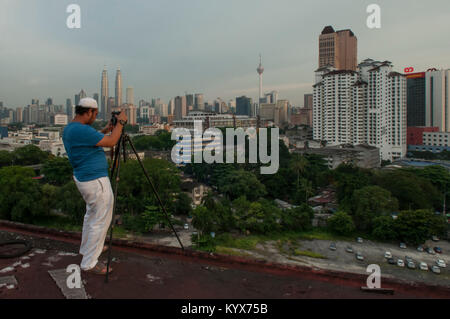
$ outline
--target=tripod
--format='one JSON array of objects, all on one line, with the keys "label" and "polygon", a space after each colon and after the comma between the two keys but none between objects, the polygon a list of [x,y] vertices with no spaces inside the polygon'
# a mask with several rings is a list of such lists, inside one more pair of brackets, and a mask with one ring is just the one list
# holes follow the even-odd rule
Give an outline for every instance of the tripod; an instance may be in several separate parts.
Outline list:
[{"label": "tripod", "polygon": [[143,171],[145,176],[153,191],[158,202],[166,217],[168,222],[174,233],[183,251],[184,247],[174,227],[158,193],[145,168],[129,136],[125,133],[123,128],[120,139],[115,147],[114,151],[112,149],[111,154],[114,152],[111,171],[111,179],[114,179],[115,175],[114,195],[114,199],[112,219],[110,229],[108,257],[106,277],[105,282],[108,282],[109,270],[111,259],[112,244],[115,214],[116,208],[117,194],[118,186],[120,178],[120,153],[122,148],[123,157],[123,161],[126,162],[126,142],[130,145]]}]

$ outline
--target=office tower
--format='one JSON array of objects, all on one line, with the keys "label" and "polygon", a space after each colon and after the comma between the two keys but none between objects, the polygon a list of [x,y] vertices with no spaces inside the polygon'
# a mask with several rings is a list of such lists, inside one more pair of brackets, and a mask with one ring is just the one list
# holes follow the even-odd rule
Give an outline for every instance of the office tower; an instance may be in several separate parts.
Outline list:
[{"label": "office tower", "polygon": [[121,73],[120,68],[118,68],[116,73],[115,86],[115,105],[116,107],[120,107],[122,104],[122,77]]},{"label": "office tower", "polygon": [[304,108],[311,109],[312,109],[313,103],[313,94],[305,94],[304,97]]},{"label": "office tower", "polygon": [[335,31],[332,26],[326,26],[319,37],[319,68],[326,66],[332,66],[339,70],[351,70],[355,71],[357,66],[357,39],[353,32],[350,29]]},{"label": "office tower", "polygon": [[194,107],[194,95],[190,94],[186,94],[186,105],[189,110],[189,107]]},{"label": "office tower", "polygon": [[201,94],[197,93],[196,95],[195,93],[195,100],[194,109],[197,110],[204,110],[204,101],[203,103],[204,98],[203,94]]},{"label": "office tower", "polygon": [[72,103],[70,98],[66,99],[66,113],[67,115],[69,120],[71,120],[73,118],[72,107]]},{"label": "office tower", "polygon": [[79,103],[80,99],[80,95],[78,94],[76,94],[74,98],[75,104],[76,107]]},{"label": "office tower", "polygon": [[137,107],[132,104],[125,104],[123,110],[126,114],[128,119],[128,124],[132,125],[136,125],[137,123]]},{"label": "office tower", "polygon": [[174,103],[174,99],[172,99],[169,101],[168,110],[168,115],[174,115],[174,110],[175,108]]},{"label": "office tower", "polygon": [[108,77],[106,67],[105,65],[103,72],[102,70],[101,87],[101,111],[100,109],[101,117],[104,120],[108,119],[107,118],[107,113],[108,115],[112,112],[106,108],[108,108],[109,87],[108,84]]},{"label": "office tower", "polygon": [[252,110],[251,112],[252,104],[252,99],[245,96],[241,96],[236,98],[236,115],[244,115],[251,116]]},{"label": "office tower", "polygon": [[186,96],[176,96],[174,102],[174,119],[177,120],[181,120],[183,117],[187,115]]},{"label": "office tower", "polygon": [[17,108],[16,109],[14,118],[14,122],[19,123],[23,122],[23,109],[21,107],[19,107]]},{"label": "office tower", "polygon": [[86,92],[82,89],[79,94],[81,100],[82,99],[87,97]]},{"label": "office tower", "polygon": [[107,112],[105,116],[106,116],[105,120],[107,120],[111,119],[113,109],[115,106],[115,98],[113,97],[109,97],[107,103],[107,109],[106,107]]},{"label": "office tower", "polygon": [[31,105],[39,105],[39,99],[32,99]]},{"label": "office tower", "polygon": [[[98,108],[100,104],[99,101],[100,103],[99,99],[99,95],[98,93],[94,93],[93,95],[93,99],[96,100],[98,106]],[[99,112],[100,114],[100,109]]]},{"label": "office tower", "polygon": [[126,90],[126,103],[129,104],[133,104],[134,106],[134,91],[132,87],[128,87]]},{"label": "office tower", "polygon": [[416,126],[426,126],[425,113],[426,109],[425,102],[425,71],[420,73],[409,74],[406,76],[407,80],[407,127]]},{"label": "office tower", "polygon": [[450,115],[448,110],[450,103],[450,69],[444,70],[429,69],[425,74],[425,107],[426,111],[425,115],[427,127],[439,127],[440,132],[450,132]]},{"label": "office tower", "polygon": [[53,105],[53,99],[50,97],[49,97],[46,102],[46,104],[47,106],[52,105]]},{"label": "office tower", "polygon": [[3,108],[3,103],[4,102],[0,101],[0,108]]},{"label": "office tower", "polygon": [[327,141],[328,145],[351,144],[366,144],[380,148],[380,155],[383,160],[393,160],[406,156],[406,77],[400,73],[394,72],[392,63],[388,61],[381,62],[367,59],[358,65],[357,71],[347,70],[336,70],[332,67],[317,69],[313,97],[313,134],[315,140]]}]

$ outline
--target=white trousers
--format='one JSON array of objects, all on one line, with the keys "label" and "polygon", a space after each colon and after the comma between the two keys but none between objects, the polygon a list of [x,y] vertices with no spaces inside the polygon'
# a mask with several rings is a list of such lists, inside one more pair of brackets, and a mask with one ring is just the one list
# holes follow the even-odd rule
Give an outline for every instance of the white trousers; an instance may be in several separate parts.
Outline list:
[{"label": "white trousers", "polygon": [[84,270],[89,270],[96,266],[98,259],[102,252],[104,246],[105,240],[112,218],[113,205],[114,201],[114,197],[110,181],[108,177],[104,177],[86,182],[80,182],[74,177],[75,183],[83,198],[86,203],[86,212],[84,218],[82,233],[82,241],[79,253],[83,256],[80,267]]}]

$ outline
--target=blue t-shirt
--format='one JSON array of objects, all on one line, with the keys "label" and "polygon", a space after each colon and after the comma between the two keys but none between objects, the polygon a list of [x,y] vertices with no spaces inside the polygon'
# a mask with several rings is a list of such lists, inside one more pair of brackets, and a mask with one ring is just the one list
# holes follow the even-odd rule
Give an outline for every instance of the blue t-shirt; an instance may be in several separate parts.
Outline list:
[{"label": "blue t-shirt", "polygon": [[103,148],[95,145],[103,139],[104,135],[97,131],[89,125],[85,125],[78,122],[73,122],[65,127],[62,138],[68,157],[73,169],[75,177],[81,182],[90,181],[102,177],[108,176],[108,165]]}]

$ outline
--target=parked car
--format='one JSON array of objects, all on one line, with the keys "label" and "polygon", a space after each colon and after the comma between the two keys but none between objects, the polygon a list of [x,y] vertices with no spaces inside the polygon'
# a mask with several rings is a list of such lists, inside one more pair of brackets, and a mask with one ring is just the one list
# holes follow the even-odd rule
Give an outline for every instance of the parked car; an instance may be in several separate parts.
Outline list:
[{"label": "parked car", "polygon": [[394,258],[388,258],[388,260],[387,260],[389,264],[393,265],[397,264],[396,263]]},{"label": "parked car", "polygon": [[428,271],[428,267],[426,263],[425,262],[421,262],[419,266],[420,270]]},{"label": "parked car", "polygon": [[435,255],[436,254],[434,250],[430,247],[429,246],[426,250],[428,254]]},{"label": "parked car", "polygon": [[411,261],[407,263],[407,267],[410,269],[416,269],[416,267],[414,263],[414,262]]},{"label": "parked car", "polygon": [[352,246],[347,246],[346,251],[349,253],[353,253],[353,249]]},{"label": "parked car", "polygon": [[439,247],[434,247],[434,251],[437,253],[442,254],[442,249]]},{"label": "parked car", "polygon": [[407,263],[412,262],[413,262],[413,259],[410,257],[409,256],[405,256],[405,260]]},{"label": "parked car", "polygon": [[442,268],[446,268],[446,264],[444,260],[440,259],[436,260],[436,265]]},{"label": "parked car", "polygon": [[407,247],[405,243],[400,243],[399,247],[402,249],[406,249]]},{"label": "parked car", "polygon": [[184,225],[184,229],[187,230],[189,229],[189,226],[186,222]]},{"label": "parked car", "polygon": [[436,236],[432,236],[432,241],[438,242],[439,240],[440,239]]},{"label": "parked car", "polygon": [[386,250],[384,257],[388,259],[391,258],[392,258],[392,256],[391,252],[387,251]]},{"label": "parked car", "polygon": [[442,273],[441,272],[441,271],[439,267],[434,265],[434,266],[431,267],[432,272],[438,274]]},{"label": "parked car", "polygon": [[417,247],[417,251],[422,252],[424,251],[424,247],[421,245]]},{"label": "parked car", "polygon": [[329,247],[330,250],[334,251],[338,248],[336,248],[336,244],[335,243],[331,243]]},{"label": "parked car", "polygon": [[359,243],[363,243],[363,239],[360,237],[359,237],[355,240]]},{"label": "parked car", "polygon": [[404,267],[405,265],[404,261],[400,259],[397,260],[397,265],[400,267]]},{"label": "parked car", "polygon": [[359,252],[357,252],[356,255],[356,259],[360,261],[363,261],[364,259],[363,255]]}]

